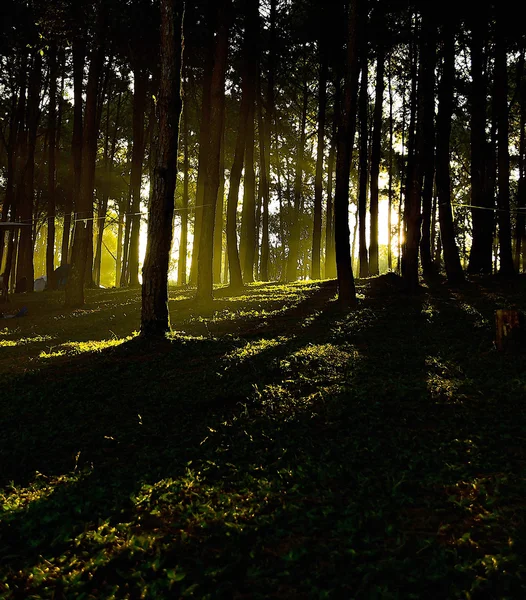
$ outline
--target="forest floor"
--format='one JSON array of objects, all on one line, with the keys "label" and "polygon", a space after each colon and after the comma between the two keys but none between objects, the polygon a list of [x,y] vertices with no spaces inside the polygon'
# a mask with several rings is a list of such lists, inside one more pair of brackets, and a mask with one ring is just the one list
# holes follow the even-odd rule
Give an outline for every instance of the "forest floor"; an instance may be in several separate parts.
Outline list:
[{"label": "forest floor", "polygon": [[85,310],[63,311],[61,293],[41,293],[13,299],[11,309],[27,306],[28,316],[0,322],[0,598],[229,598],[498,599],[526,598],[526,356],[497,353],[494,347],[494,310],[509,307],[526,308],[526,279],[476,278],[456,289],[441,283],[425,286],[416,297],[404,296],[394,275],[358,281],[359,309],[344,315],[337,310],[335,283],[255,284],[235,298],[220,289],[214,307],[200,315],[189,290],[170,290],[173,335],[161,344],[146,344],[133,331],[139,327],[140,296],[136,290],[90,290]]}]

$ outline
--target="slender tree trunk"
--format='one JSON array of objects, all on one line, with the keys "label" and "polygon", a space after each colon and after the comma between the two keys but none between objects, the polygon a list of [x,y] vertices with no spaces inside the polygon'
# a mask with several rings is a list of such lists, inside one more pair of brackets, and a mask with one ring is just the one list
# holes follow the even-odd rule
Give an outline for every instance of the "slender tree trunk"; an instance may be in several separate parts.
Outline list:
[{"label": "slender tree trunk", "polygon": [[183,148],[184,152],[183,175],[183,191],[182,200],[181,223],[181,232],[179,250],[178,279],[178,286],[184,286],[187,282],[187,264],[188,230],[189,185],[189,168],[190,170],[189,153],[188,122],[188,104],[186,101],[183,108]]},{"label": "slender tree trunk", "polygon": [[322,32],[319,38],[319,57],[320,63],[319,78],[318,101],[318,134],[315,187],[312,252],[311,279],[321,279],[321,252],[322,218],[323,174],[325,142],[325,131],[327,96],[327,89],[329,58],[328,55],[327,42],[325,38],[327,28],[322,18]]},{"label": "slender tree trunk", "polygon": [[381,158],[381,141],[383,114],[384,76],[385,70],[385,52],[383,44],[379,43],[377,54],[376,85],[376,93],[374,113],[374,121],[371,154],[371,177],[370,208],[371,222],[370,227],[369,270],[371,275],[379,275],[379,269],[378,218],[379,202],[379,178]]},{"label": "slender tree trunk", "polygon": [[83,107],[83,84],[85,53],[85,43],[80,37],[74,37],[72,50],[73,56],[74,111],[73,116],[73,126],[72,147],[71,151],[72,161],[73,184],[70,192],[66,196],[66,202],[64,210],[64,220],[61,255],[61,265],[69,264],[70,260],[71,214],[71,212],[77,205],[80,194],[82,155]]},{"label": "slender tree trunk", "polygon": [[221,143],[219,173],[219,184],[215,214],[213,253],[213,279],[214,283],[221,283],[221,271],[223,244],[224,198],[225,187],[224,182],[225,160],[225,137],[223,132]]},{"label": "slender tree trunk", "polygon": [[406,191],[404,211],[404,221],[405,231],[402,258],[402,275],[407,291],[412,293],[416,291],[419,285],[418,260],[420,236],[421,216],[421,154],[423,139],[423,132],[421,127],[417,130],[417,109],[418,105],[417,88],[417,55],[415,41],[412,40],[412,59],[411,75],[412,82],[411,93],[411,113],[409,129],[409,136],[407,170]]},{"label": "slender tree trunk", "polygon": [[455,48],[454,31],[447,17],[442,27],[443,45],[443,60],[442,75],[439,88],[439,103],[437,119],[436,154],[436,173],[439,209],[440,227],[446,273],[449,281],[455,283],[463,281],[464,277],[455,238],[451,201],[450,162],[450,145],[451,123],[453,113],[455,61]]},{"label": "slender tree trunk", "polygon": [[302,193],[303,171],[303,167],[305,148],[307,111],[308,107],[308,86],[306,80],[303,87],[303,101],[302,112],[300,122],[300,131],[299,144],[297,148],[294,187],[294,202],[292,220],[289,236],[289,253],[287,261],[287,265],[286,280],[290,282],[297,279],[301,224],[301,214],[300,210]]},{"label": "slender tree trunk", "polygon": [[341,88],[340,81],[336,77],[335,82],[334,102],[331,140],[328,161],[328,174],[327,195],[326,218],[326,233],[325,274],[326,279],[332,279],[336,277],[336,266],[334,225],[334,202],[333,193],[334,171],[336,155],[336,149],[338,117],[341,111]]},{"label": "slender tree trunk", "polygon": [[521,272],[525,265],[521,265],[521,257],[524,252],[525,246],[526,224],[526,131],[526,77],[523,73],[521,84],[520,99],[520,130],[519,134],[520,138],[519,147],[519,178],[517,194],[517,210],[515,234],[515,268],[517,272]]},{"label": "slender tree trunk", "polygon": [[217,34],[215,38],[214,63],[212,73],[210,89],[211,116],[209,146],[205,184],[202,226],[200,241],[196,300],[201,304],[207,304],[213,300],[213,243],[215,212],[220,181],[220,164],[221,142],[223,136],[225,112],[225,81],[229,39],[230,11],[230,0],[222,0],[217,7]]},{"label": "slender tree trunk", "polygon": [[131,209],[131,222],[130,245],[128,259],[128,277],[130,287],[137,287],[139,283],[139,251],[141,216],[141,190],[142,172],[145,150],[145,116],[148,81],[148,70],[137,64],[134,69],[133,125],[133,139],[132,162],[130,180],[132,198]]},{"label": "slender tree trunk", "polygon": [[393,145],[394,138],[393,123],[393,104],[392,81],[392,73],[391,60],[392,56],[390,54],[389,61],[388,86],[389,96],[389,168],[388,199],[388,221],[387,225],[388,229],[387,233],[388,245],[387,252],[388,270],[392,271],[393,266],[392,253],[392,220],[393,198],[393,156],[394,152]]},{"label": "slender tree trunk", "polygon": [[497,4],[495,53],[494,100],[494,108],[496,112],[497,125],[498,163],[498,231],[500,250],[500,267],[499,272],[503,275],[514,275],[514,271],[511,238],[510,200],[510,172],[508,138],[508,101],[507,97],[508,83],[507,62],[506,29],[505,21],[507,17],[506,8]]},{"label": "slender tree trunk", "polygon": [[368,277],[369,273],[368,255],[366,241],[367,188],[368,170],[368,114],[367,116],[368,94],[367,90],[368,82],[368,63],[365,51],[361,58],[361,78],[359,100],[360,145],[359,164],[359,195],[358,199],[359,243],[359,273],[361,278]]},{"label": "slender tree trunk", "polygon": [[423,12],[421,42],[421,48],[420,89],[419,94],[422,105],[422,126],[424,139],[422,149],[422,171],[421,175],[423,179],[422,196],[422,225],[420,247],[420,252],[423,275],[428,278],[436,273],[432,258],[431,241],[431,216],[434,182],[435,162],[434,158],[435,138],[434,126],[435,104],[435,78],[436,56],[436,19],[432,6],[426,6]]},{"label": "slender tree trunk", "polygon": [[350,173],[355,131],[355,123],[357,104],[357,93],[359,70],[359,52],[364,50],[365,45],[360,38],[360,31],[365,10],[364,0],[356,0],[347,3],[348,19],[344,98],[341,122],[338,133],[336,169],[336,184],[334,204],[335,216],[335,240],[339,304],[344,309],[353,308],[356,303],[356,295],[350,250],[348,210]]},{"label": "slender tree trunk", "polygon": [[270,192],[269,188],[270,168],[270,152],[269,150],[271,127],[269,110],[268,107],[264,123],[263,112],[263,101],[261,91],[261,86],[259,86],[258,101],[258,129],[259,133],[260,183],[260,193],[262,205],[262,223],[260,269],[260,280],[268,282],[269,276],[269,214]]},{"label": "slender tree trunk", "polygon": [[85,119],[83,132],[82,161],[80,194],[76,207],[76,224],[73,244],[71,268],[66,287],[66,294],[65,301],[67,307],[75,308],[84,305],[84,284],[87,272],[91,272],[92,265],[88,263],[88,245],[93,246],[93,198],[97,144],[97,111],[98,85],[103,65],[104,53],[103,47],[105,34],[105,9],[102,3],[99,7],[98,25],[96,37],[91,55],[86,96]]},{"label": "slender tree trunk", "polygon": [[56,111],[57,97],[57,79],[58,75],[57,54],[57,48],[56,41],[52,41],[50,45],[49,54],[49,95],[48,118],[48,192],[47,215],[47,236],[46,259],[46,269],[48,289],[55,289],[56,285],[54,279],[55,229],[55,205],[56,183],[56,132],[57,116]]},{"label": "slender tree trunk", "polygon": [[168,306],[168,266],[173,234],[174,195],[177,176],[177,159],[179,135],[179,124],[182,107],[181,86],[181,75],[183,39],[184,0],[161,0],[161,72],[158,105],[159,133],[156,166],[154,171],[153,188],[149,211],[147,248],[143,269],[141,325],[141,336],[162,338],[170,329]]},{"label": "slender tree trunk", "polygon": [[[27,159],[20,180],[21,194],[18,206],[18,213],[21,221],[29,225],[33,222],[33,206],[35,187],[35,155],[38,125],[40,114],[39,104],[40,98],[42,72],[42,58],[39,51],[35,51],[29,78],[27,108]],[[26,283],[26,289],[32,290],[34,277],[33,256],[33,238],[31,225],[21,228],[19,237],[16,267],[16,285],[25,277]]]},{"label": "slender tree trunk", "polygon": [[210,136],[211,117],[210,90],[214,58],[213,54],[214,48],[214,35],[216,24],[216,15],[214,9],[214,3],[209,3],[207,7],[208,15],[207,47],[204,69],[200,129],[198,170],[195,207],[194,230],[191,263],[189,281],[190,285],[196,285],[198,266],[205,186],[209,151],[208,145]]}]

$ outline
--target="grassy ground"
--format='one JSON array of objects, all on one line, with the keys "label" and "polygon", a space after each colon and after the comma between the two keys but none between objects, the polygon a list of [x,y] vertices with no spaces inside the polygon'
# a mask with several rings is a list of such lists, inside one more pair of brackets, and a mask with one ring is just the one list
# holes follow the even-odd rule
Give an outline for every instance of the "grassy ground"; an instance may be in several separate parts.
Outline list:
[{"label": "grassy ground", "polygon": [[338,313],[333,282],[251,285],[244,296],[232,298],[220,291],[213,310],[199,315],[188,291],[172,290],[170,308],[175,333],[166,342],[148,346],[134,334],[139,322],[139,293],[119,290],[91,291],[85,310],[63,312],[60,293],[37,294],[13,301],[13,308],[27,305],[29,316],[0,323],[0,598],[363,598],[367,599],[526,598],[526,372],[524,355],[498,354],[493,346],[495,308],[526,307],[526,281],[477,280],[455,290],[438,283],[412,299],[400,293],[394,275],[359,282],[360,306],[354,313]]}]

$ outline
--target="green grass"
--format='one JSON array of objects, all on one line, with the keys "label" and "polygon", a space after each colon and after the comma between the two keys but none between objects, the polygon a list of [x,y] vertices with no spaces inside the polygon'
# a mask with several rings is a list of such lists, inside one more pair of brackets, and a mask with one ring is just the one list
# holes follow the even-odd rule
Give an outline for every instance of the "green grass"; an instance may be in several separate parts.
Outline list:
[{"label": "green grass", "polygon": [[499,354],[493,347],[495,308],[526,307],[526,280],[480,279],[458,289],[436,284],[413,298],[401,295],[392,276],[359,281],[359,309],[348,314],[338,313],[333,282],[251,285],[242,296],[231,297],[221,288],[213,308],[200,315],[189,291],[172,289],[170,309],[174,333],[164,342],[150,345],[138,337],[140,294],[127,290],[90,291],[84,311],[64,312],[60,293],[35,294],[13,300],[14,308],[27,305],[29,316],[0,323],[0,598],[328,598],[401,599],[416,598],[514,599],[526,597],[526,363],[524,355]]}]

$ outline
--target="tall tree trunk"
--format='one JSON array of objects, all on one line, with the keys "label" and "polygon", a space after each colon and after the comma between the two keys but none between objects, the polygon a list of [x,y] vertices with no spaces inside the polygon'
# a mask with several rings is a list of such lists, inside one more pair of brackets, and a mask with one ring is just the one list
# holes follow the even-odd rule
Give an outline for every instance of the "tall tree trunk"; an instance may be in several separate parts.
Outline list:
[{"label": "tall tree trunk", "polygon": [[254,157],[255,141],[255,115],[257,88],[258,64],[259,4],[259,0],[246,0],[244,4],[245,18],[245,41],[244,50],[246,58],[246,64],[248,81],[249,109],[245,150],[244,189],[240,238],[240,258],[244,282],[254,282],[254,269],[256,234],[256,194]]},{"label": "tall tree trunk", "polygon": [[336,169],[336,184],[334,204],[335,216],[335,240],[339,304],[344,309],[353,308],[356,303],[356,295],[350,250],[350,236],[348,214],[350,170],[354,143],[358,80],[359,72],[359,52],[364,50],[365,45],[360,36],[366,3],[362,0],[356,0],[347,3],[348,17],[347,40],[347,50],[345,76],[344,98],[341,122],[338,133]]},{"label": "tall tree trunk", "polygon": [[168,271],[173,232],[174,197],[177,175],[177,161],[179,134],[179,124],[182,107],[181,86],[181,68],[182,64],[184,0],[161,0],[161,72],[158,105],[159,132],[153,183],[153,190],[149,210],[147,247],[143,270],[141,325],[141,335],[148,337],[163,337],[170,329],[168,306]]},{"label": "tall tree trunk", "polygon": [[223,132],[221,143],[219,173],[219,184],[215,214],[214,232],[213,265],[213,279],[214,283],[221,283],[221,271],[223,244],[224,198],[225,187],[224,182],[225,160],[225,137]]},{"label": "tall tree trunk", "polygon": [[184,154],[183,173],[183,190],[182,199],[181,222],[181,230],[179,250],[178,279],[178,286],[184,286],[187,282],[187,257],[188,235],[188,218],[189,196],[189,170],[190,166],[189,159],[188,116],[188,103],[185,101],[183,109],[183,150]]},{"label": "tall tree trunk", "polygon": [[[416,291],[419,285],[418,262],[420,236],[421,216],[421,154],[423,139],[423,133],[420,120],[417,132],[417,111],[418,107],[417,82],[417,55],[415,39],[411,43],[412,48],[411,57],[412,64],[411,69],[411,112],[409,132],[406,190],[404,210],[404,222],[405,230],[402,259],[402,275],[407,291],[412,293]],[[416,39],[416,24],[414,34]]]},{"label": "tall tree trunk", "polygon": [[392,253],[392,220],[393,198],[393,156],[394,152],[393,143],[394,139],[393,106],[392,79],[392,68],[391,63],[392,53],[389,58],[388,90],[389,92],[389,166],[388,201],[388,206],[387,237],[388,243],[387,254],[388,270],[392,271],[393,266]]},{"label": "tall tree trunk", "polygon": [[426,5],[423,11],[421,41],[420,45],[421,49],[420,89],[419,94],[422,104],[422,125],[424,140],[422,148],[422,171],[421,175],[423,179],[422,196],[422,229],[420,245],[420,252],[423,275],[427,277],[435,275],[435,270],[431,247],[431,218],[435,165],[434,155],[435,141],[434,123],[435,105],[435,78],[436,56],[436,25],[434,12],[432,7]]},{"label": "tall tree trunk", "polygon": [[325,142],[325,131],[327,96],[327,89],[329,58],[328,53],[326,35],[327,27],[322,17],[321,22],[322,31],[319,37],[319,58],[320,62],[319,77],[318,100],[318,129],[317,152],[315,184],[314,213],[313,226],[312,249],[311,279],[321,279],[321,252],[322,218],[323,174]]},{"label": "tall tree trunk", "polygon": [[203,215],[200,241],[196,300],[202,304],[209,304],[213,298],[213,242],[215,213],[220,182],[220,165],[221,143],[223,136],[225,112],[225,79],[227,62],[229,38],[230,12],[230,0],[222,0],[217,7],[217,34],[215,38],[214,59],[210,89],[211,119],[207,166],[204,193]]},{"label": "tall tree trunk", "polygon": [[376,95],[375,100],[373,133],[371,145],[371,172],[370,195],[370,213],[371,217],[370,228],[369,271],[370,275],[379,275],[379,269],[378,218],[379,202],[379,179],[381,156],[381,141],[383,114],[384,76],[385,70],[385,52],[383,44],[380,41],[377,51],[376,86]]},{"label": "tall tree trunk", "polygon": [[76,208],[76,223],[72,254],[71,269],[66,288],[65,301],[67,307],[74,308],[84,305],[84,286],[87,272],[91,271],[92,265],[88,263],[89,252],[88,246],[93,247],[93,198],[97,144],[97,110],[98,86],[103,65],[106,18],[104,5],[100,3],[96,37],[91,54],[86,96],[85,115],[83,133],[81,183],[79,196]]},{"label": "tall tree trunk", "polygon": [[368,277],[369,273],[368,254],[366,240],[367,187],[368,171],[368,94],[367,90],[368,82],[368,65],[367,54],[364,52],[361,57],[361,78],[359,100],[360,145],[359,162],[359,194],[358,199],[359,243],[359,273],[361,278]]},{"label": "tall tree trunk", "polygon": [[57,59],[57,48],[56,41],[52,41],[50,45],[49,54],[49,95],[48,118],[48,191],[47,216],[47,236],[46,259],[46,269],[48,289],[55,289],[56,285],[54,279],[55,229],[55,219],[56,169],[56,132],[57,116],[56,111],[57,97],[56,99],[58,70]]},{"label": "tall tree trunk", "polygon": [[216,25],[216,15],[213,3],[207,3],[207,18],[206,55],[204,67],[199,144],[198,171],[195,206],[193,241],[189,283],[194,286],[197,282],[197,277],[203,209],[205,183],[209,150],[208,146],[210,134],[211,118],[210,90],[214,58],[214,37]]},{"label": "tall tree trunk", "polygon": [[507,60],[506,25],[507,11],[505,6],[497,5],[495,40],[494,110],[496,111],[497,127],[498,161],[498,231],[500,251],[499,257],[500,261],[500,267],[499,272],[503,275],[511,275],[515,273],[513,261],[511,237],[510,200],[510,184],[509,180],[510,174],[508,137],[508,101],[507,97],[508,83]]},{"label": "tall tree trunk", "polygon": [[83,107],[83,84],[85,53],[85,44],[81,37],[75,37],[72,44],[73,66],[74,103],[73,120],[73,130],[71,154],[72,158],[72,162],[73,184],[70,192],[66,194],[66,201],[64,209],[64,221],[61,254],[61,265],[69,264],[70,260],[71,215],[71,211],[76,207],[80,195],[82,156]]},{"label": "tall tree trunk", "polygon": [[436,174],[439,209],[440,228],[446,273],[449,281],[455,283],[463,281],[464,277],[455,238],[451,201],[450,162],[450,145],[451,123],[453,112],[455,63],[455,47],[454,32],[447,16],[442,27],[443,45],[443,60],[442,75],[439,87],[439,104],[437,117],[436,156]]},{"label": "tall tree trunk", "polygon": [[307,111],[308,107],[308,87],[306,79],[307,75],[305,70],[305,81],[303,87],[303,93],[302,112],[300,120],[300,133],[299,142],[296,155],[296,163],[294,185],[294,200],[292,220],[289,236],[289,252],[287,262],[286,280],[290,282],[297,280],[297,274],[300,242],[301,222],[301,215],[300,210],[302,193],[303,171],[303,167],[305,148]]},{"label": "tall tree trunk", "polygon": [[[474,274],[492,274],[492,256],[493,234],[495,217],[492,209],[496,206],[493,191],[487,188],[488,144],[486,133],[486,113],[487,81],[484,73],[485,61],[484,51],[485,39],[484,31],[485,25],[481,15],[477,13],[471,20],[471,72],[472,82],[470,98],[471,108],[471,204],[476,208],[472,208],[472,243],[468,268],[468,272]],[[482,3],[480,10],[485,10]]]},{"label": "tall tree trunk", "polygon": [[[31,224],[33,217],[34,183],[35,173],[35,155],[38,125],[40,114],[39,104],[40,98],[42,72],[42,58],[39,51],[35,51],[29,78],[27,108],[27,158],[20,180],[21,194],[18,206],[18,213],[21,221],[29,225]],[[32,290],[34,277],[33,256],[33,238],[31,225],[21,228],[19,238],[16,271],[16,285],[25,277],[26,283],[26,289]]]},{"label": "tall tree trunk", "polygon": [[145,115],[148,81],[148,70],[137,64],[134,69],[133,125],[133,139],[132,162],[130,178],[130,183],[132,196],[131,211],[131,222],[130,245],[128,259],[128,278],[130,286],[135,287],[139,285],[139,251],[141,216],[140,210],[142,170],[145,151]]},{"label": "tall tree trunk", "polygon": [[333,194],[334,172],[336,153],[338,122],[339,115],[341,111],[341,87],[339,79],[336,77],[334,85],[335,86],[333,112],[331,140],[328,161],[328,173],[327,194],[326,217],[325,256],[325,278],[332,279],[336,277],[335,237],[334,232],[335,225],[334,220],[334,201]]},{"label": "tall tree trunk", "polygon": [[270,114],[268,106],[264,123],[263,110],[263,101],[261,91],[261,86],[259,86],[258,95],[258,129],[259,133],[260,183],[260,193],[262,205],[262,223],[260,269],[260,280],[268,282],[269,276],[269,214],[270,192],[269,188],[270,168],[270,153],[269,148],[271,131]]},{"label": "tall tree trunk", "polygon": [[521,265],[521,258],[525,249],[526,221],[526,216],[525,212],[526,208],[526,75],[523,74],[521,82],[520,99],[520,117],[519,134],[520,138],[519,147],[519,178],[517,194],[517,210],[515,234],[515,267],[517,272],[521,272],[526,265]]}]

